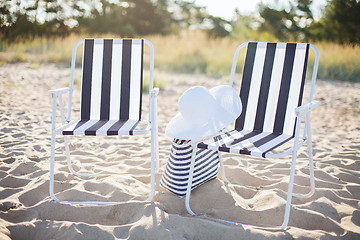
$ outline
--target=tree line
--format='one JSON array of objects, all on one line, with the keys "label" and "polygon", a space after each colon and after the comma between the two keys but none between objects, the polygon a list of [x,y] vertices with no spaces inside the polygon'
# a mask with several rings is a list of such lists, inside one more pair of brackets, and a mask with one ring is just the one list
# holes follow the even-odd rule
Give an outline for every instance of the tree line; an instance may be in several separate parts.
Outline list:
[{"label": "tree line", "polygon": [[65,36],[73,32],[80,33],[96,34],[111,33],[126,37],[142,36],[152,34],[175,34],[184,29],[191,28],[197,28],[206,31],[210,37],[219,37],[234,36],[249,33],[265,33],[279,40],[290,41],[329,41],[344,44],[360,44],[360,0],[328,0],[319,19],[315,19],[311,10],[312,0],[294,0],[288,2],[288,7],[280,9],[269,4],[258,4],[258,14],[242,15],[236,10],[232,19],[228,20],[213,16],[207,12],[205,7],[196,5],[194,1],[176,0],[83,0],[79,1],[63,0],[9,0],[0,2],[0,37],[4,40],[12,41],[39,36]]}]

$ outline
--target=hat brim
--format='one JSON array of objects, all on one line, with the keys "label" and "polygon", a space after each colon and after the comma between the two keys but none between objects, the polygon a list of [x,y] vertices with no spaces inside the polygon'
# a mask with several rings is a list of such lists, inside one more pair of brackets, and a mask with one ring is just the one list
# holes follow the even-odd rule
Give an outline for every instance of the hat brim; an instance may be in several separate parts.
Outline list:
[{"label": "hat brim", "polygon": [[210,89],[210,93],[215,97],[216,103],[211,105],[215,110],[215,114],[211,115],[204,124],[200,126],[193,121],[193,119],[185,119],[180,112],[170,121],[166,128],[165,132],[167,136],[174,138],[185,140],[199,140],[204,138],[209,137],[215,134],[224,128],[229,125],[237,119],[241,113],[242,109],[242,105],[238,94],[231,86],[227,85],[221,85]]},{"label": "hat brim", "polygon": [[167,136],[178,139],[187,140],[199,140],[211,136],[215,134],[230,124],[234,121],[234,116],[230,114],[220,107],[217,107],[216,114],[220,114],[221,118],[217,118],[216,116],[212,116],[207,122],[207,123],[201,126],[197,126],[185,120],[183,116],[179,113],[170,121],[166,128],[165,132]]}]

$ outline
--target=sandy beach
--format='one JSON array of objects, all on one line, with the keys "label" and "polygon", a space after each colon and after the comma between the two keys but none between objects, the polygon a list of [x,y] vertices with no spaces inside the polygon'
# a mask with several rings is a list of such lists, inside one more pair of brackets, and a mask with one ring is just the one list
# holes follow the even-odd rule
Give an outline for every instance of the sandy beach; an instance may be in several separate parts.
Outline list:
[{"label": "sandy beach", "polygon": [[[115,172],[119,174],[82,180],[72,175],[68,169],[61,135],[56,139],[55,191],[58,199],[79,200],[131,201],[127,203],[107,206],[91,206],[60,204],[52,201],[49,195],[50,136],[51,132],[51,98],[48,90],[69,86],[70,69],[51,64],[35,65],[17,63],[0,66],[0,239],[195,239],[360,239],[360,84],[318,80],[315,89],[315,99],[320,101],[320,105],[312,114],[312,126],[316,190],[314,195],[307,199],[293,199],[289,224],[286,230],[272,229],[222,223],[213,219],[218,218],[250,224],[273,226],[282,225],[290,168],[290,157],[278,159],[262,159],[223,153],[226,174],[232,184],[225,184],[221,176],[197,188],[192,192],[191,207],[199,216],[190,216],[185,209],[184,199],[178,197],[160,186],[160,181],[170,150],[172,140],[164,134],[166,125],[177,112],[177,100],[185,90],[194,85],[202,85],[209,88],[226,83],[226,78],[213,78],[204,76],[156,72],[154,77],[169,81],[158,95],[158,108],[160,155],[160,170],[156,177],[156,192],[152,202],[145,202],[150,190],[150,133],[142,136],[82,137],[70,137],[74,168],[83,172]],[[299,152],[295,192],[306,193],[309,189],[308,175],[309,171],[305,146]],[[79,116],[80,83],[75,86],[73,120]],[[148,94],[145,93],[143,119],[148,117]],[[142,174],[145,176],[133,176],[120,173]],[[307,81],[305,92],[310,87]]]}]

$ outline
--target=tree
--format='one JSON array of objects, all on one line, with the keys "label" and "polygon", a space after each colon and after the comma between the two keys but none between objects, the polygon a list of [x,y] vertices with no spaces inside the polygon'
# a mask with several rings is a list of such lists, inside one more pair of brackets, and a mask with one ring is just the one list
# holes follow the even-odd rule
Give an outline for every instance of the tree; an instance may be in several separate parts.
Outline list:
[{"label": "tree", "polygon": [[262,21],[260,24],[259,31],[266,31],[271,33],[281,40],[285,40],[302,41],[307,39],[309,35],[307,29],[310,25],[313,20],[313,16],[310,7],[312,3],[312,0],[297,0],[294,4],[289,1],[289,9],[280,9],[280,10],[273,8],[268,5],[262,4],[259,5],[259,11]]},{"label": "tree", "polygon": [[179,27],[182,28],[202,29],[211,37],[224,37],[229,35],[229,31],[227,28],[227,26],[231,27],[230,22],[222,18],[213,16],[209,14],[204,6],[200,6],[196,5],[194,1],[189,1],[175,0],[172,5],[172,9],[177,9],[173,12],[174,18]]},{"label": "tree", "polygon": [[93,34],[100,33],[98,34],[105,33],[112,33],[125,36],[131,37],[136,34],[134,29],[129,25],[125,24],[123,13],[123,9],[116,4],[108,2],[104,0],[100,0],[101,6],[100,8],[93,7],[89,15],[84,15],[80,16],[76,19],[78,23],[76,29],[88,33]]},{"label": "tree", "polygon": [[160,0],[156,1],[146,0],[124,0],[120,2],[117,2],[105,0],[100,0],[100,8],[93,7],[90,14],[82,16],[77,19],[78,23],[78,28],[79,30],[91,33],[112,33],[128,37],[132,37],[137,35],[158,34],[164,34],[168,32],[172,22],[171,14],[167,10],[167,0]]},{"label": "tree", "polygon": [[83,0],[79,1],[65,0],[10,0],[6,1],[0,1],[0,36],[6,39],[10,40],[40,36],[63,36],[68,34],[73,31],[77,31],[91,33],[111,33],[129,37],[152,34],[167,34],[175,32],[185,28],[196,28],[204,30],[212,37],[223,37],[229,35],[230,26],[229,22],[221,18],[215,17],[208,14],[205,7],[197,6],[194,1],[176,0]]},{"label": "tree", "polygon": [[219,17],[215,17],[210,15],[207,17],[212,27],[211,28],[207,30],[208,35],[212,37],[225,37],[229,35],[230,33],[226,28],[227,25],[231,26],[229,25],[231,24],[227,21]]},{"label": "tree", "polygon": [[[37,35],[44,36],[42,35],[48,36],[59,35],[63,36],[69,33],[70,27],[65,23],[69,20],[72,19],[76,10],[76,1],[64,0],[57,0],[59,1],[49,0],[23,1],[18,0],[12,0],[8,1],[1,1],[0,4],[0,24],[1,36],[6,39],[13,40],[19,38],[39,36]],[[69,12],[73,15],[68,14],[68,9],[73,9]],[[42,15],[42,18],[38,17]]]},{"label": "tree", "polygon": [[127,0],[128,7],[123,9],[124,13],[124,19],[125,23],[132,26],[137,34],[141,35],[154,34],[165,34],[171,18],[168,11],[165,8],[166,4],[165,0],[156,2],[149,0]]},{"label": "tree", "polygon": [[360,44],[360,0],[329,0],[324,10],[322,19],[320,18],[319,22],[315,23],[310,27],[310,31],[314,37],[319,40],[323,40],[334,41],[340,43]]}]

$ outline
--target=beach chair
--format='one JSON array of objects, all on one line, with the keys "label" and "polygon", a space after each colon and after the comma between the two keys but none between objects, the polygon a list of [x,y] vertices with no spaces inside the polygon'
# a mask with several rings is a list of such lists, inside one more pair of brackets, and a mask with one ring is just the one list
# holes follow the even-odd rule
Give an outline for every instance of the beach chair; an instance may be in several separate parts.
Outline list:
[{"label": "beach chair", "polygon": [[[278,158],[291,154],[292,156],[284,218],[281,228],[285,229],[289,220],[292,197],[305,198],[312,196],[315,190],[311,133],[310,124],[310,112],[318,105],[318,101],[313,101],[314,89],[319,61],[319,52],[314,45],[302,43],[279,43],[250,42],[240,45],[236,50],[233,62],[229,84],[232,87],[240,49],[247,48],[240,90],[240,97],[242,104],[242,112],[235,122],[234,128],[230,130],[222,130],[217,136],[191,143],[193,149],[185,202],[187,211],[192,215],[196,214],[190,209],[190,198],[195,158],[196,149],[209,149],[220,152],[227,152],[265,158]],[[297,153],[299,147],[307,143],[310,173],[310,191],[306,194],[297,194],[293,192]],[[308,102],[302,106],[303,93],[309,50],[309,47],[316,53]],[[285,150],[278,151],[278,147],[290,141],[290,146]],[[302,124],[304,128],[302,137],[300,137],[300,128]],[[222,162],[220,154],[220,164]]]},{"label": "beach chair", "polygon": [[[75,44],[72,55],[70,87],[49,91],[52,97],[52,122],[50,176],[50,196],[57,202],[63,202],[56,197],[54,191],[55,138],[56,134],[64,135],[64,139],[66,155],[69,170],[77,176],[85,178],[104,175],[97,173],[83,173],[77,172],[73,169],[70,157],[69,143],[67,136],[71,135],[96,136],[129,135],[143,134],[151,132],[151,190],[147,201],[151,201],[154,195],[155,187],[155,169],[159,169],[158,141],[157,112],[157,106],[156,99],[159,89],[153,87],[154,47],[149,41],[142,39],[83,39]],[[76,52],[79,45],[83,45],[82,71],[80,120],[70,120],[71,114]],[[141,120],[143,87],[143,57],[144,43],[150,47],[150,63],[149,104],[149,120]],[[119,202],[98,202],[76,201],[66,201],[75,204],[95,204],[99,205],[116,204]],[[56,115],[57,99],[60,107],[62,126],[56,128]],[[65,118],[62,94],[68,94],[68,107],[67,118]]]}]

